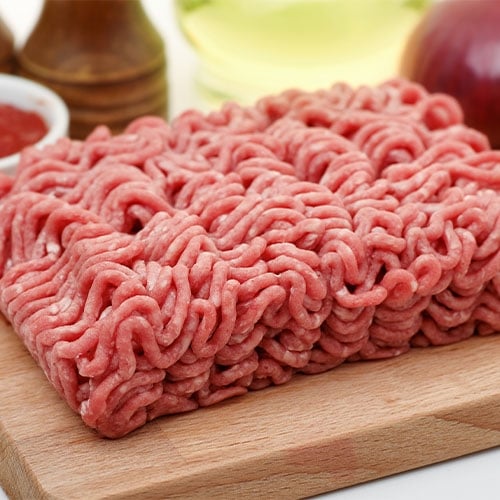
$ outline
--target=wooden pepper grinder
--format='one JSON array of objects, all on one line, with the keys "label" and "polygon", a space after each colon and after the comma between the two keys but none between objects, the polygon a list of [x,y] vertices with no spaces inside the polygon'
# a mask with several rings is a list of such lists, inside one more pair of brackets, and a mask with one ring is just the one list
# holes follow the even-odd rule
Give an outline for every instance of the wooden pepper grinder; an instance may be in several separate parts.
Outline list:
[{"label": "wooden pepper grinder", "polygon": [[0,73],[10,73],[14,71],[14,63],[15,59],[14,46],[14,39],[12,33],[0,16]]},{"label": "wooden pepper grinder", "polygon": [[147,17],[140,0],[44,0],[40,16],[33,30],[18,55],[18,71],[22,75],[38,81],[52,88],[64,99],[71,112],[70,137],[83,138],[99,124],[105,124],[115,133],[119,133],[134,118],[145,115],[167,116],[166,54],[163,40]]}]

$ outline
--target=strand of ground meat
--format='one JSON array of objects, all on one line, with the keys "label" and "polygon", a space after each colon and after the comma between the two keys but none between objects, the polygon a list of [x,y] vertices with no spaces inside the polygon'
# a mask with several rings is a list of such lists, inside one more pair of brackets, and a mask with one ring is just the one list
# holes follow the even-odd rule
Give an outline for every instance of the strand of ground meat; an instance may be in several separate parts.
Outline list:
[{"label": "strand of ground meat", "polygon": [[491,150],[484,135],[463,125],[461,110],[450,97],[429,94],[417,85],[397,79],[375,87],[354,89],[342,83],[316,93],[293,90],[263,99],[251,108],[229,103],[212,113],[186,112],[168,124],[153,117],[134,121],[123,135],[114,136],[100,126],[84,141],[63,140],[42,150],[25,150],[15,179],[1,178],[0,308],[57,390],[87,424],[109,438],[122,436],[160,415],[192,410],[253,390],[288,381],[296,372],[319,373],[346,361],[383,358],[402,354],[413,346],[439,345],[500,331],[500,152]]}]

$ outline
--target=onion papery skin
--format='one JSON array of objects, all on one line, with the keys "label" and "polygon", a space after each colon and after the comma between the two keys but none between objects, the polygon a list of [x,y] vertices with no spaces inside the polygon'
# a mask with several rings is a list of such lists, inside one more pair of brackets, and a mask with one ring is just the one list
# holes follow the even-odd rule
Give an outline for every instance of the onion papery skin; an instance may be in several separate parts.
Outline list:
[{"label": "onion papery skin", "polygon": [[500,149],[500,0],[444,0],[431,5],[409,38],[403,53],[401,64],[401,75],[422,85],[431,92],[443,92],[455,97],[462,106],[466,124],[486,134],[493,148]]}]

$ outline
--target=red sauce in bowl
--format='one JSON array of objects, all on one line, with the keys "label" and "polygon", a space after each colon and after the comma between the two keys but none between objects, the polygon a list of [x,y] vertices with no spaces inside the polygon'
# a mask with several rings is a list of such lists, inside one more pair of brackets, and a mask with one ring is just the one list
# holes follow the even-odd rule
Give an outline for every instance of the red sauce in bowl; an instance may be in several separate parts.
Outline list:
[{"label": "red sauce in bowl", "polygon": [[42,117],[37,112],[23,110],[9,104],[0,103],[0,158],[8,156],[17,153],[26,146],[33,145],[46,135],[48,128]]}]

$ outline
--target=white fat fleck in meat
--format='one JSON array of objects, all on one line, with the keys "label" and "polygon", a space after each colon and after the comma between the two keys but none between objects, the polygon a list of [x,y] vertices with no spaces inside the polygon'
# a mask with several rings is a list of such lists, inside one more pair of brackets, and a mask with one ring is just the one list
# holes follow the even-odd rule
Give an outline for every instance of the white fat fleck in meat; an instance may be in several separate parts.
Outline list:
[{"label": "white fat fleck in meat", "polygon": [[54,303],[49,306],[47,311],[49,314],[56,315],[66,311],[71,305],[72,305],[73,301],[71,297],[63,297],[62,299],[57,302]]},{"label": "white fat fleck in meat", "polygon": [[112,312],[112,307],[110,306],[108,306],[101,312],[98,318],[100,321],[100,319],[104,319],[107,316]]},{"label": "white fat fleck in meat", "polygon": [[46,246],[47,253],[50,254],[59,254],[61,249],[60,245],[54,242],[48,242]]}]

